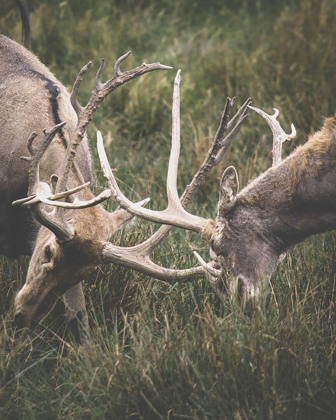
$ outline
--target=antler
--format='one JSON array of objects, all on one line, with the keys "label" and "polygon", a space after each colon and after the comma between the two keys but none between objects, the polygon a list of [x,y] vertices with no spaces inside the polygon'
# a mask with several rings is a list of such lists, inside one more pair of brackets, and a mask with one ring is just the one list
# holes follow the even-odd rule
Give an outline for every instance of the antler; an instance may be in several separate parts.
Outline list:
[{"label": "antler", "polygon": [[279,110],[273,107],[274,113],[272,116],[266,113],[262,110],[253,106],[249,105],[249,108],[253,110],[263,117],[267,122],[273,134],[273,146],[272,153],[273,159],[272,166],[275,166],[280,163],[282,159],[281,157],[282,145],[286,140],[290,140],[296,137],[296,130],[293,123],[291,126],[291,134],[286,134],[282,128],[281,129],[280,123],[276,120],[279,114]]},{"label": "antler", "polygon": [[83,78],[92,62],[87,63],[81,70],[74,84],[71,94],[71,102],[78,116],[78,121],[76,129],[67,148],[67,154],[60,172],[62,175],[57,183],[56,189],[56,193],[60,192],[65,190],[68,178],[77,149],[85,134],[87,126],[91,120],[95,111],[97,110],[104,99],[118,87],[128,82],[133,79],[151,71],[171,69],[171,67],[163,65],[159,63],[148,64],[144,63],[137,67],[131,70],[123,72],[119,69],[121,64],[132,52],[128,52],[117,60],[114,67],[114,76],[103,84],[100,79],[106,61],[102,59],[101,65],[97,72],[95,79],[95,88],[92,93],[90,99],[85,107],[81,106],[78,101],[78,92]]},{"label": "antler", "polygon": [[[55,211],[51,212],[47,212],[40,204],[46,204],[51,206],[72,209],[81,209],[97,205],[111,196],[110,190],[105,190],[97,196],[89,200],[85,201],[76,200],[71,203],[57,200],[65,198],[87,187],[90,183],[88,182],[66,191],[53,195],[50,186],[46,183],[40,181],[39,167],[41,159],[55,136],[62,128],[65,124],[65,121],[55,126],[50,130],[44,130],[44,136],[37,146],[32,145],[37,137],[37,133],[33,132],[29,138],[27,147],[31,156],[27,157],[22,156],[21,159],[30,162],[28,174],[29,181],[28,196],[22,199],[14,201],[11,205],[16,206],[25,207],[30,206],[37,220],[42,224],[49,228],[62,241],[68,241],[72,239],[74,235],[72,227],[64,221],[60,212]],[[53,175],[52,178],[57,176]]]},{"label": "antler", "polygon": [[[84,108],[80,106],[77,98],[80,86],[84,76],[91,64],[90,62],[82,68],[74,84],[70,99],[78,117],[78,121],[75,132],[68,145],[65,158],[60,169],[60,177],[52,176],[51,183],[53,187],[53,192],[48,184],[40,181],[39,166],[40,161],[55,135],[64,127],[65,123],[58,124],[49,131],[45,130],[44,135],[38,146],[34,147],[33,143],[37,135],[34,131],[28,140],[28,149],[31,155],[30,157],[22,158],[30,162],[29,175],[29,184],[28,197],[13,202],[13,206],[30,207],[38,221],[53,231],[60,240],[67,241],[72,239],[74,235],[72,227],[64,221],[62,209],[81,209],[97,205],[111,196],[110,190],[105,190],[96,197],[86,201],[81,201],[76,199],[72,202],[62,201],[67,197],[89,186],[89,182],[67,190],[68,177],[71,170],[78,146],[85,135],[87,125],[103,100],[114,90],[119,86],[150,71],[168,69],[172,68],[159,63],[149,64],[144,63],[138,67],[122,73],[119,65],[132,53],[128,52],[117,60],[114,70],[114,76],[104,84],[99,80],[104,68],[104,58],[96,75],[95,82],[95,88],[88,103]],[[40,204],[45,204],[57,208],[52,212],[47,212]],[[139,202],[139,206],[144,204]]]},{"label": "antler", "polygon": [[[233,140],[239,131],[244,120],[247,115],[247,108],[250,103],[250,98],[246,101],[231,120],[229,119],[230,111],[235,101],[228,98],[223,113],[220,124],[213,142],[203,162],[190,183],[187,187],[179,200],[177,193],[176,182],[180,142],[180,116],[179,111],[180,95],[179,91],[180,77],[180,71],[178,71],[174,84],[172,115],[173,122],[172,137],[172,149],[169,164],[167,185],[168,205],[167,209],[161,212],[143,211],[135,204],[131,202],[121,193],[107,159],[102,140],[101,134],[97,133],[98,152],[105,176],[110,186],[113,195],[120,205],[132,213],[144,218],[161,223],[169,223],[169,225],[161,226],[159,230],[142,244],[132,247],[124,248],[108,243],[104,246],[103,257],[103,263],[111,262],[126,266],[165,281],[185,281],[193,277],[204,276],[204,267],[198,267],[186,270],[172,270],[164,268],[152,262],[149,256],[168,234],[171,229],[172,225],[178,226],[200,232],[205,239],[209,240],[215,221],[191,215],[184,210],[204,179],[209,170],[220,163]],[[226,136],[227,130],[233,127],[230,133]],[[196,226],[192,223],[196,222]]]},{"label": "antler", "polygon": [[[110,167],[104,150],[102,138],[100,132],[97,133],[97,142],[98,152],[105,177],[108,181],[111,189],[112,195],[120,206],[133,214],[157,223],[167,224],[202,233],[204,227],[209,221],[201,217],[192,215],[184,210],[177,193],[177,172],[180,147],[180,96],[179,92],[180,76],[180,69],[176,76],[174,83],[173,103],[172,112],[172,145],[169,163],[167,181],[167,191],[168,205],[165,211],[155,211],[143,208],[132,202],[125,197],[120,190]],[[215,146],[201,167],[195,177],[195,182],[188,188],[188,194],[192,195],[197,189],[204,178],[207,171],[212,167],[217,165],[223,158],[226,151],[239,129],[246,115],[246,110],[242,111],[240,109],[241,115],[233,117],[240,119],[230,134],[224,139],[221,138],[224,131],[224,127],[228,128],[229,124],[226,120],[227,116],[225,111],[220,127],[216,135]],[[246,107],[249,101],[242,106]],[[228,101],[227,106],[232,106]]]}]

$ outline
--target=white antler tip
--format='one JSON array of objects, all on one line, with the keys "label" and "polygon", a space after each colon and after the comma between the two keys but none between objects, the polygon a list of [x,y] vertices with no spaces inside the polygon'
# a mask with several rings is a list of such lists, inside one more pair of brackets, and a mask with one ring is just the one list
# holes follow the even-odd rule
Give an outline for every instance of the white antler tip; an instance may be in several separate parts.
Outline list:
[{"label": "white antler tip", "polygon": [[218,277],[221,275],[221,271],[216,269],[209,264],[205,262],[201,256],[195,251],[193,251],[193,252],[199,263],[203,268],[206,271],[213,276]]},{"label": "white antler tip", "polygon": [[177,84],[179,84],[181,79],[181,74],[180,76],[181,70],[180,68],[177,72],[174,83]]},{"label": "white antler tip", "polygon": [[291,134],[289,136],[290,138],[294,138],[296,135],[296,130],[294,125],[292,122],[291,127]]},{"label": "white antler tip", "polygon": [[147,198],[135,204],[139,204],[138,205],[143,207],[144,206],[150,201],[150,198]]},{"label": "white antler tip", "polygon": [[97,144],[99,143],[103,144],[103,138],[101,133],[98,129],[97,132]]},{"label": "white antler tip", "polygon": [[277,108],[273,108],[274,114],[271,116],[276,119],[277,118],[279,114],[279,110]]}]

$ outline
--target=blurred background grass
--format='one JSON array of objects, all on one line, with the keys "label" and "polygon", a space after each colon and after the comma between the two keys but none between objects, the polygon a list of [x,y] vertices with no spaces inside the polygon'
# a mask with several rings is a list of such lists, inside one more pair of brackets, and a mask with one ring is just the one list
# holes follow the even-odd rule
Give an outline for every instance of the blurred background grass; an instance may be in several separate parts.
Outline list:
[{"label": "blurred background grass", "polygon": [[[0,266],[0,305],[2,321],[0,340],[0,418],[121,419],[125,418],[162,419],[336,419],[335,324],[336,237],[331,233],[313,238],[291,251],[272,278],[269,297],[262,301],[252,316],[230,301],[221,304],[204,280],[182,285],[168,285],[117,266],[105,266],[85,285],[93,342],[91,353],[87,354],[52,325],[16,340],[9,326],[14,295],[24,282],[28,259],[13,261],[2,258]],[[174,67],[173,71],[151,73],[124,86],[107,99],[97,113],[89,129],[89,136],[94,140],[96,129],[100,129],[109,145],[108,154],[127,195],[133,198],[150,196],[155,209],[165,206],[165,181],[170,145],[172,84],[177,69],[182,69],[181,98],[182,149],[178,182],[181,193],[203,159],[217,128],[226,96],[236,96],[237,107],[251,95],[253,104],[271,113],[274,106],[280,109],[280,120],[286,132],[294,122],[298,133],[297,139],[285,145],[284,156],[321,126],[324,118],[335,114],[336,66],[335,32],[336,4],[331,0],[226,1],[82,0],[64,1],[28,0],[32,24],[32,50],[69,89],[81,67],[91,59],[97,69],[102,57],[106,58],[105,78],[111,77],[115,60],[130,49],[132,54],[123,65],[124,70],[144,62],[160,62]],[[224,168],[232,164],[237,168],[243,186],[271,165],[271,135],[264,121],[251,113],[221,167],[211,172],[190,207],[191,211],[209,218],[215,215],[219,180]],[[186,267],[195,264],[190,249],[197,248],[207,256],[207,249],[194,234],[173,229],[172,234],[156,253],[155,260],[166,266]],[[21,25],[18,12],[12,0],[2,0],[0,7],[0,32],[20,42]],[[112,240],[117,244],[130,245],[147,237],[155,227],[139,221],[130,231],[121,233]],[[93,88],[94,71],[90,70],[79,96],[84,104]],[[102,183],[93,140],[98,184]]]}]

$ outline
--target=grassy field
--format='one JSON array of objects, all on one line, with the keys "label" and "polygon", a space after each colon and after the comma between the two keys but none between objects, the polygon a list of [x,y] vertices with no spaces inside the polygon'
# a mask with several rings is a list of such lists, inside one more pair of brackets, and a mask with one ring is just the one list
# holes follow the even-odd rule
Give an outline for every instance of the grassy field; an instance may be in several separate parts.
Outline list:
[{"label": "grassy field", "polygon": [[[16,339],[11,328],[14,295],[24,283],[28,262],[26,257],[14,262],[0,256],[0,419],[7,419],[294,419],[336,419],[336,340],[335,305],[336,283],[336,234],[330,233],[314,237],[292,249],[272,277],[269,296],[259,303],[253,314],[246,312],[235,301],[220,302],[205,280],[169,285],[117,266],[104,266],[85,286],[91,329],[92,348],[89,353],[77,345],[55,322]],[[182,147],[178,182],[181,193],[201,163],[216,131],[226,96],[236,96],[237,107],[251,95],[253,104],[271,113],[273,106],[280,109],[280,120],[286,132],[294,122],[298,137],[284,147],[285,156],[322,125],[323,118],[334,114],[336,102],[335,2],[326,0],[299,1],[271,0],[225,2],[217,0],[199,1],[72,0],[64,1],[28,0],[32,13],[32,49],[69,89],[80,68],[91,59],[97,68],[103,56],[106,60],[105,78],[112,75],[115,60],[130,49],[133,53],[122,68],[131,68],[143,62],[160,62],[174,67],[173,71],[150,74],[123,87],[104,103],[91,124],[89,134],[94,140],[96,129],[100,129],[109,142],[109,158],[128,196],[134,198],[150,196],[157,209],[165,206],[165,181],[170,144],[172,86],[176,70],[182,69],[181,102]],[[271,165],[271,137],[268,127],[257,115],[250,115],[221,167],[211,172],[190,206],[191,211],[206,217],[215,217],[219,178],[226,166],[235,165],[243,186]],[[156,262],[166,266],[183,268],[197,264],[191,252],[195,248],[208,259],[207,247],[193,234],[175,229],[155,255]],[[0,32],[19,41],[21,28],[14,2],[5,0],[0,7]],[[142,221],[113,238],[115,244],[131,245],[148,237],[155,227]],[[95,72],[91,70],[82,86],[81,101],[87,100],[93,85]],[[93,143],[99,189],[103,185]]]}]

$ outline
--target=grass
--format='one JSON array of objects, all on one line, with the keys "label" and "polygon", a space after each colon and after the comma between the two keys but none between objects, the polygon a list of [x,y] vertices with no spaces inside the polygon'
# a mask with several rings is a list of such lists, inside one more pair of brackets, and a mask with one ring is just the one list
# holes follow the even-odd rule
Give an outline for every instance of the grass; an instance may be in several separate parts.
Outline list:
[{"label": "grass", "polygon": [[[77,346],[56,321],[17,339],[10,327],[14,297],[24,281],[28,264],[26,257],[14,262],[1,257],[0,268],[0,419],[7,419],[235,419],[336,419],[335,318],[336,269],[336,238],[334,232],[309,239],[291,251],[271,279],[270,292],[251,314],[232,301],[219,302],[206,281],[169,285],[117,266],[104,266],[85,286],[91,329],[92,348],[89,353]],[[108,153],[128,196],[152,198],[153,206],[163,208],[165,201],[165,179],[169,153],[172,85],[176,69],[182,68],[182,151],[179,175],[180,188],[187,184],[200,163],[216,131],[226,95],[237,96],[237,106],[251,96],[255,105],[269,112],[274,105],[281,110],[280,119],[286,132],[293,121],[298,131],[297,139],[285,147],[284,155],[306,140],[307,135],[321,126],[323,118],[334,114],[336,82],[335,28],[333,24],[336,12],[332,1],[242,1],[225,4],[216,0],[175,2],[135,1],[73,1],[51,2],[31,0],[33,40],[32,48],[66,86],[71,86],[81,66],[93,58],[96,68],[104,55],[107,63],[105,77],[111,76],[115,59],[130,49],[133,53],[123,68],[133,67],[143,62],[160,62],[174,66],[174,71],[148,75],[124,87],[105,102],[93,120],[89,133],[92,140],[98,127],[110,143]],[[271,165],[271,139],[267,126],[255,115],[251,114],[223,163],[236,165],[243,186]],[[156,261],[166,266],[182,267],[195,265],[190,247],[197,247],[207,256],[207,250],[195,235],[174,228],[169,238],[155,254]],[[218,193],[218,181],[223,171],[223,166],[210,174],[191,205],[191,211],[206,217],[214,217]],[[9,2],[3,2],[0,17],[1,32],[19,41],[20,35],[19,19]],[[114,243],[131,244],[148,236],[153,227],[144,221],[113,238]],[[92,70],[84,82],[80,100],[84,103],[92,89],[93,74]],[[98,181],[102,184],[94,149]]]}]

